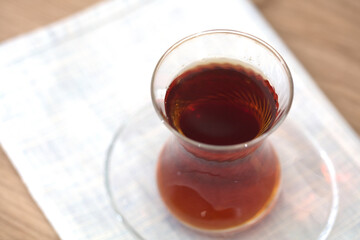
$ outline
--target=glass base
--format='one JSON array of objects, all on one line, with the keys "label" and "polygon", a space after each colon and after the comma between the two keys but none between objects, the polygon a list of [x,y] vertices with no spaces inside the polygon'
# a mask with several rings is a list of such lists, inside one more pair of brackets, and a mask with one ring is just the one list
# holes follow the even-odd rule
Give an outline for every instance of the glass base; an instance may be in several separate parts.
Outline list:
[{"label": "glass base", "polygon": [[268,215],[255,225],[239,233],[205,232],[199,232],[186,227],[170,214],[163,202],[159,194],[156,183],[156,170],[159,154],[165,142],[169,137],[171,133],[161,122],[150,104],[141,109],[125,124],[117,132],[109,148],[106,164],[106,187],[115,210],[128,230],[138,239],[160,240],[165,239],[192,239],[196,240],[220,238],[237,239],[325,239],[333,226],[337,212],[338,200],[338,192],[334,168],[332,163],[293,122],[287,121],[275,132],[269,138],[278,155],[281,165],[281,186],[277,201]]}]

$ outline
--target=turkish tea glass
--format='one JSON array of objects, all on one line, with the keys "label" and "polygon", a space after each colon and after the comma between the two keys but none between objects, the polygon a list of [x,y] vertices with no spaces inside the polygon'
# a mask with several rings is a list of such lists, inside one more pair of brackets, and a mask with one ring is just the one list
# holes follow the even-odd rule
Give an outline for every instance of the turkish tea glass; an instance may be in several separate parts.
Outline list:
[{"label": "turkish tea glass", "polygon": [[[189,36],[174,44],[160,59],[154,71],[151,84],[151,94],[153,106],[161,120],[172,134],[159,154],[157,169],[157,184],[160,195],[166,207],[175,218],[185,225],[200,232],[213,233],[231,233],[240,231],[258,222],[268,214],[274,205],[280,190],[281,168],[276,152],[267,138],[271,134],[281,125],[290,109],[293,97],[293,83],[290,71],[284,60],[275,49],[265,42],[254,36],[241,32],[230,30],[211,30]],[[239,66],[252,76],[260,76],[267,84],[269,89],[273,92],[276,103],[276,110],[271,123],[265,124],[253,138],[246,141],[232,144],[215,144],[199,141],[186,135],[174,125],[173,121],[167,110],[168,92],[175,80],[185,73],[191,74],[197,66],[213,66],[218,67],[227,66]],[[250,102],[249,106],[260,112],[257,105]],[[178,115],[183,114],[180,108]],[[205,84],[199,88],[206,88]]]}]

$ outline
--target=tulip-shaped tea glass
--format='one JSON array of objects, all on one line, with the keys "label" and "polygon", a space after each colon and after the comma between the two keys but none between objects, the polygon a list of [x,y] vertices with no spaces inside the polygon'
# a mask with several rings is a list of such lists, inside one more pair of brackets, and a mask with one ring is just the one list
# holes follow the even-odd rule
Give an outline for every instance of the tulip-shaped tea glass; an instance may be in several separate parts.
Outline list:
[{"label": "tulip-shaped tea glass", "polygon": [[106,187],[113,206],[123,225],[136,239],[159,240],[167,239],[178,240],[189,239],[193,240],[222,239],[326,239],[335,221],[339,202],[334,167],[324,152],[306,134],[293,116],[283,122],[290,108],[293,97],[292,77],[284,60],[273,48],[261,40],[248,34],[227,30],[212,30],[190,36],[173,45],[160,59],[154,71],[151,84],[152,103],[138,109],[134,115],[121,124],[109,148],[106,164]]},{"label": "tulip-shaped tea glass", "polygon": [[165,125],[169,128],[173,135],[165,144],[159,156],[157,171],[157,183],[160,195],[169,211],[182,223],[197,230],[208,232],[232,232],[252,225],[265,216],[273,206],[278,196],[281,175],[280,164],[276,153],[271,145],[266,139],[283,121],[289,111],[293,97],[293,84],[290,72],[283,58],[269,45],[256,37],[240,32],[224,30],[214,30],[193,35],[178,42],[165,53],[157,65],[153,75],[151,86],[152,101],[156,111]]}]

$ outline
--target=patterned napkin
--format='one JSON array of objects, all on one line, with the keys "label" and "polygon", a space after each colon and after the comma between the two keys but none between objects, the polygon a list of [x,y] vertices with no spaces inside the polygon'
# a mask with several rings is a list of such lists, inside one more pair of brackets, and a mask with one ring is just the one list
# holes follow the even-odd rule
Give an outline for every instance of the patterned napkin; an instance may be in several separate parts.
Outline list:
[{"label": "patterned napkin", "polygon": [[254,34],[274,46],[284,57],[293,72],[295,85],[295,99],[288,121],[295,121],[325,155],[329,156],[335,167],[339,186],[340,201],[338,214],[329,239],[360,239],[360,145],[358,137],[324,96],[307,73],[251,3],[247,0],[205,1],[128,0],[124,1],[107,1],[68,19],[0,45],[0,142],[34,198],[62,239],[133,239],[121,224],[112,209],[104,187],[104,162],[107,149],[118,126],[141,106],[150,102],[149,89],[151,75],[157,61],[165,50],[176,41],[192,33],[210,29],[234,29]]}]

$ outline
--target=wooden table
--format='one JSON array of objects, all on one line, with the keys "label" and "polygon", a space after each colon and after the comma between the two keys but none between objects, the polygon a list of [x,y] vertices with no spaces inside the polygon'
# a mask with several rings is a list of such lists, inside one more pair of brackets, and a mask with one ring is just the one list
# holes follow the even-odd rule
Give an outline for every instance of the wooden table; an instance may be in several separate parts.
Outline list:
[{"label": "wooden table", "polygon": [[[356,131],[360,133],[360,9],[360,0],[351,0],[253,0],[265,17],[272,25],[285,42],[306,68],[327,96]],[[60,239],[57,235],[29,194],[27,190],[7,156],[0,148],[0,240],[15,239]],[[97,0],[0,0],[0,42],[7,40],[70,15],[100,1]]]}]

